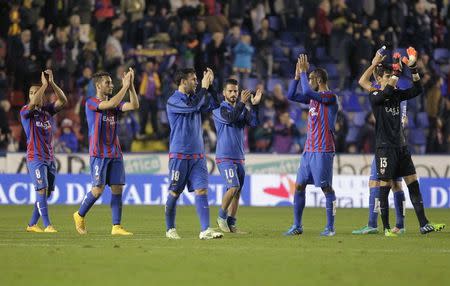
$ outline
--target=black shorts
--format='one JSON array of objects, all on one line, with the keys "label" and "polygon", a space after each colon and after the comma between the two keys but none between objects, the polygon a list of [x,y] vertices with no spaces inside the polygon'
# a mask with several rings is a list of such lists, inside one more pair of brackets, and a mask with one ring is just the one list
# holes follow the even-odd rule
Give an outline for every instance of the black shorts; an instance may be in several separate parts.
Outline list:
[{"label": "black shorts", "polygon": [[378,178],[381,180],[391,180],[395,178],[409,176],[417,173],[411,158],[411,154],[406,146],[405,147],[389,148],[390,147],[384,148],[386,147],[377,148],[375,154],[377,173]]}]

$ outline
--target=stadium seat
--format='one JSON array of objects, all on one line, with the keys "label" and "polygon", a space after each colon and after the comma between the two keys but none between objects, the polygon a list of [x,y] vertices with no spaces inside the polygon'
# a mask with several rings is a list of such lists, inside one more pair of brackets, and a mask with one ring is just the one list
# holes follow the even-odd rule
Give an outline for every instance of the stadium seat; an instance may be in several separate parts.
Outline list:
[{"label": "stadium seat", "polygon": [[359,132],[360,128],[358,127],[350,127],[346,136],[346,143],[354,143],[358,140],[357,139]]},{"label": "stadium seat", "polygon": [[248,78],[246,82],[246,83],[245,89],[255,90],[256,86],[258,83],[258,79],[256,78]]},{"label": "stadium seat", "polygon": [[353,122],[356,127],[361,127],[365,124],[365,120],[367,113],[363,111],[364,112],[356,112],[354,118],[353,117]]},{"label": "stadium seat", "polygon": [[428,114],[425,112],[421,112],[419,113],[418,113],[416,118],[417,126],[421,128],[429,128],[429,123]]},{"label": "stadium seat", "polygon": [[349,95],[344,96],[342,104],[345,111],[359,112],[363,111],[362,107],[361,106],[357,95],[352,93]]},{"label": "stadium seat", "polygon": [[425,145],[426,143],[426,138],[424,130],[420,128],[415,128],[417,129],[410,129],[409,132],[409,140],[411,144],[416,145]]},{"label": "stadium seat", "polygon": [[324,62],[329,60],[328,53],[327,55],[326,47],[317,47],[316,52],[316,57],[319,61]]},{"label": "stadium seat", "polygon": [[303,53],[306,53],[305,47],[301,45],[297,46],[295,46],[291,48],[291,59],[295,61],[296,59],[297,61],[298,56]]},{"label": "stadium seat", "polygon": [[443,63],[448,62],[450,57],[450,53],[448,49],[442,48],[438,48],[434,50],[433,57],[435,61],[439,63]]},{"label": "stadium seat", "polygon": [[324,69],[327,71],[329,79],[338,79],[339,75],[336,64],[332,63],[329,63],[324,65]]},{"label": "stadium seat", "polygon": [[283,49],[280,45],[276,44],[275,43],[272,47],[272,54],[274,58],[274,60],[279,60],[277,59],[285,58],[286,56]]},{"label": "stadium seat", "polygon": [[280,36],[280,38],[282,45],[290,47],[292,47],[296,45],[296,40],[293,34],[294,33],[288,32],[282,32]]},{"label": "stadium seat", "polygon": [[268,18],[269,24],[269,28],[274,31],[276,32],[280,30],[281,26],[281,21],[279,17],[280,16],[269,16]]},{"label": "stadium seat", "polygon": [[417,127],[416,125],[415,118],[415,114],[410,112],[407,112],[407,116],[408,120],[407,128],[411,129],[415,129]]}]

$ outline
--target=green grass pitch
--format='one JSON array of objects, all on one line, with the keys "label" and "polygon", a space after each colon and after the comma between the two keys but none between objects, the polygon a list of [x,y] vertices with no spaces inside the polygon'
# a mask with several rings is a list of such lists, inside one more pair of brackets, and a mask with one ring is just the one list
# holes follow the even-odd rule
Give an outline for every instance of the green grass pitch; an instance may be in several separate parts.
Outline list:
[{"label": "green grass pitch", "polygon": [[[127,229],[136,233],[131,237],[111,237],[110,207],[95,205],[87,217],[88,236],[79,236],[74,229],[72,214],[78,206],[50,206],[50,215],[59,234],[28,234],[24,230],[33,206],[0,206],[0,285],[205,285],[387,285],[450,285],[450,233],[447,228],[442,233],[419,234],[416,218],[412,210],[408,210],[406,218],[407,234],[398,238],[386,238],[382,235],[358,236],[351,235],[351,230],[364,224],[367,218],[367,209],[338,209],[336,220],[337,236],[329,238],[318,237],[324,225],[325,214],[323,209],[306,208],[304,215],[304,234],[297,237],[283,237],[282,233],[290,226],[292,219],[292,208],[258,208],[244,207],[240,209],[238,226],[249,234],[226,234],[222,240],[202,241],[198,240],[199,224],[194,207],[177,207],[177,229],[183,239],[179,241],[168,241],[164,236],[164,206],[124,206],[123,222]],[[427,216],[435,222],[449,223],[450,211],[442,209],[427,209]],[[211,208],[211,223],[215,220],[218,208]]]}]

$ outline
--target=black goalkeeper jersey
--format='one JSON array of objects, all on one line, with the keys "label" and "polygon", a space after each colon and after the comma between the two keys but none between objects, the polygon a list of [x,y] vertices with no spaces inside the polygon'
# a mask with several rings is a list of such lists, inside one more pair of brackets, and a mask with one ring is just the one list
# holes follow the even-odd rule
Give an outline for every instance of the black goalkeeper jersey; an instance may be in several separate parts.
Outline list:
[{"label": "black goalkeeper jersey", "polygon": [[375,133],[376,135],[376,148],[385,147],[401,147],[406,145],[406,142],[401,121],[402,117],[400,105],[400,102],[406,100],[413,98],[421,94],[423,90],[420,81],[414,81],[412,87],[404,90],[396,89],[388,84],[383,90],[378,90],[372,91],[369,95],[374,115],[376,119]]}]

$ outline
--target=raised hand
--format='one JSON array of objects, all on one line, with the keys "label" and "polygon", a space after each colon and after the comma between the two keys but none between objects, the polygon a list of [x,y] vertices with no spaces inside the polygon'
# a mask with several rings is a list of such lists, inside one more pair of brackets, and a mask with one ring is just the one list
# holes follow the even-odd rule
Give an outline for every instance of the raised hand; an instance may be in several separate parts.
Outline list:
[{"label": "raised hand", "polygon": [[125,86],[129,86],[131,82],[131,74],[129,70],[126,74],[125,72],[122,78],[122,85]]},{"label": "raised hand", "polygon": [[46,80],[45,73],[43,72],[41,72],[41,81],[42,85],[47,85],[48,83],[47,78]]},{"label": "raised hand", "polygon": [[[383,61],[386,57],[386,55],[383,55],[382,52],[378,51],[377,52],[372,60],[372,65],[376,66],[381,63],[383,62]],[[384,49],[379,49],[382,50]]]},{"label": "raised hand", "polygon": [[405,51],[407,51],[408,57],[404,57],[402,58],[402,62],[406,64],[409,67],[414,67],[416,63],[417,59],[417,52],[414,47],[410,47]]},{"label": "raised hand", "polygon": [[49,78],[48,81],[50,84],[54,83],[54,78],[52,70],[48,69],[43,72],[48,75]]},{"label": "raised hand", "polygon": [[130,83],[133,84],[134,84],[135,74],[134,70],[130,67],[129,68],[128,74],[129,72],[130,74]]},{"label": "raised hand", "polygon": [[306,54],[301,54],[299,57],[299,68],[300,72],[307,72],[309,69],[309,64],[308,59]]},{"label": "raised hand", "polygon": [[295,80],[299,80],[300,78],[300,58],[297,59],[295,74]]},{"label": "raised hand", "polygon": [[251,96],[251,92],[248,90],[245,90],[241,91],[241,97],[240,101],[245,104]]},{"label": "raised hand", "polygon": [[210,83],[211,85],[214,81],[214,73],[212,69],[208,68],[207,67],[207,72],[211,73],[210,74]]},{"label": "raised hand", "polygon": [[260,103],[262,96],[263,95],[262,90],[259,89],[257,90],[255,95],[252,94],[251,99],[252,106],[253,105],[258,105]]}]

